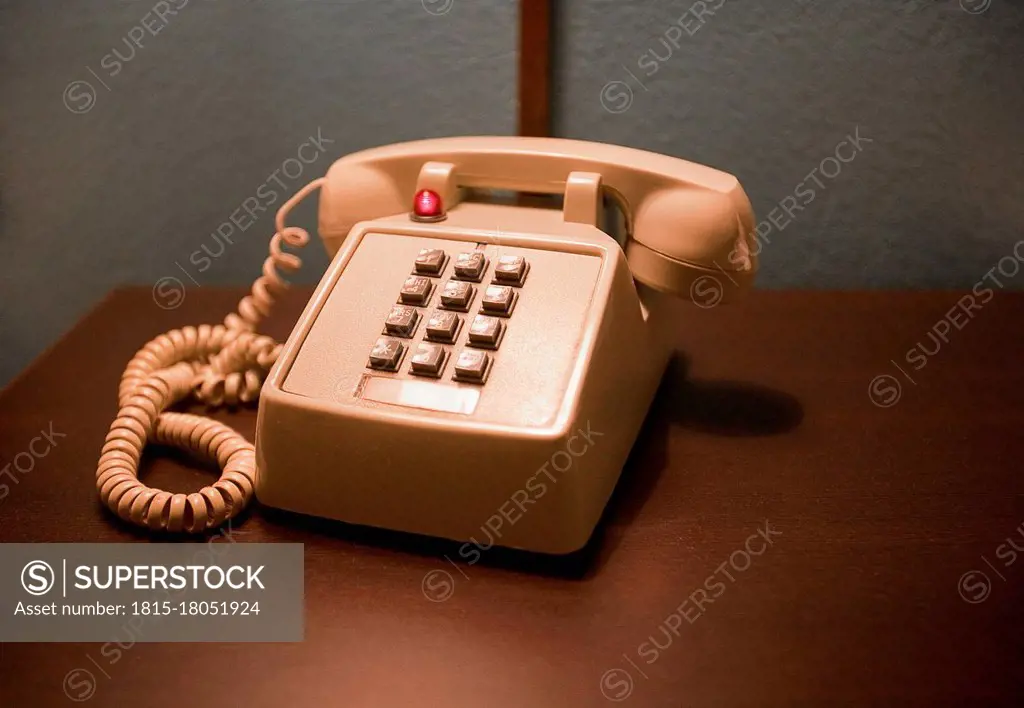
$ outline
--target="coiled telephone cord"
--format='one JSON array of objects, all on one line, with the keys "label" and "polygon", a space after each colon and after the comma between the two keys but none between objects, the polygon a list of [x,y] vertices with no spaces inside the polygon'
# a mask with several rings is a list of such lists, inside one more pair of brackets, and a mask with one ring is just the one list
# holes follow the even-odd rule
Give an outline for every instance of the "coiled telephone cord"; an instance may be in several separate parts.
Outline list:
[{"label": "coiled telephone cord", "polygon": [[[181,327],[154,338],[135,354],[122,375],[118,395],[120,409],[107,434],[97,468],[97,487],[102,502],[123,520],[155,530],[199,533],[216,527],[240,513],[253,497],[256,471],[254,445],[233,429],[210,418],[165,410],[191,395],[209,407],[256,402],[264,379],[281,352],[282,344],[255,331],[289,283],[281,276],[301,268],[301,258],[283,250],[283,245],[298,249],[309,243],[308,230],[284,224],[292,208],[324,183],[323,177],[305,186],[278,210],[275,221],[276,229],[260,277],[254,282],[250,294],[240,301],[237,312],[227,316],[222,324]],[[150,442],[174,446],[220,466],[221,476],[215,483],[191,494],[172,493],[149,487],[137,478],[144,447]]]}]

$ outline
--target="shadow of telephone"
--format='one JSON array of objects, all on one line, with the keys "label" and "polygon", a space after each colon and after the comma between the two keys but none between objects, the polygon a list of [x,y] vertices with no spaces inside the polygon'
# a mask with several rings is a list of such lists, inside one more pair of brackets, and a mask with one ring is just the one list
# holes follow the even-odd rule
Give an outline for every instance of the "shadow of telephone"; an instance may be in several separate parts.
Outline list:
[{"label": "shadow of telephone", "polygon": [[[672,352],[658,322],[659,299],[666,295],[726,303],[752,285],[757,263],[748,239],[754,225],[750,203],[735,177],[691,162],[628,148],[563,139],[468,137],[420,141],[367,150],[343,158],[281,207],[262,276],[222,324],[175,329],[147,343],[128,364],[119,387],[120,411],[106,438],[97,469],[98,494],[109,509],[125,520],[154,530],[204,532],[238,514],[255,494],[269,506],[353,523],[462,541],[486,527],[507,547],[554,554],[565,554],[585,546],[612,492]],[[309,233],[284,221],[295,204],[320,188],[319,231],[332,262],[284,345],[254,331],[302,261],[284,248],[305,246]],[[223,474],[214,484],[187,496],[149,488],[137,478],[142,451],[148,442],[172,445],[218,464]],[[255,447],[231,428],[208,418],[167,410],[190,395],[210,406],[260,401]],[[467,191],[480,188],[563,195],[562,210],[469,201]],[[605,197],[615,200],[625,217],[625,243],[615,242],[603,221]]]}]

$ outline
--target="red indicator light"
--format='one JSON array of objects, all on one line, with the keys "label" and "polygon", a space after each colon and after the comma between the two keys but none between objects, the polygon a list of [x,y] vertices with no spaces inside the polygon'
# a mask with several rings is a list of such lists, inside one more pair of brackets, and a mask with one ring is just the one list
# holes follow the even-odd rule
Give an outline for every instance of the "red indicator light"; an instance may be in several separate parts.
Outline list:
[{"label": "red indicator light", "polygon": [[445,213],[441,198],[437,192],[428,189],[424,189],[417,192],[414,198],[413,213],[413,218],[417,220],[430,221],[440,220],[445,218]]}]

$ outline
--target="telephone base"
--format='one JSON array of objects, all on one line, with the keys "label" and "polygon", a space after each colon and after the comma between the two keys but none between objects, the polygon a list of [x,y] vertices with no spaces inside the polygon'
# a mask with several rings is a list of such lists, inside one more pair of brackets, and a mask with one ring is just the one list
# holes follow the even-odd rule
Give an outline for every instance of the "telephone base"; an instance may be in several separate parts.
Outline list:
[{"label": "telephone base", "polygon": [[[612,493],[671,355],[646,315],[621,248],[604,233],[577,224],[565,224],[566,241],[507,232],[482,244],[478,233],[462,232],[456,219],[442,232],[385,219],[355,228],[334,260],[262,389],[257,432],[257,497],[265,505],[341,521],[462,541],[466,559],[494,545],[550,554],[570,554],[586,545]],[[459,252],[477,249],[493,267],[503,255],[521,256],[531,263],[499,345],[493,354],[485,383],[463,383],[451,369],[462,351],[474,350],[463,325],[437,378],[416,375],[409,356],[425,340],[422,327],[402,342],[407,348],[393,371],[378,371],[366,359],[366,350],[381,333],[380,318],[389,311],[414,259],[422,251],[444,250],[448,270]],[[438,276],[437,292],[450,272]]]}]

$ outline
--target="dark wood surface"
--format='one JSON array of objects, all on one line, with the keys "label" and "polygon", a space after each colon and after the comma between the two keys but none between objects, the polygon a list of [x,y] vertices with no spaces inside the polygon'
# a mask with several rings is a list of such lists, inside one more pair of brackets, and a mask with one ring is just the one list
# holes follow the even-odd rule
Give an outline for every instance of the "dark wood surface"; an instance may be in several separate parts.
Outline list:
[{"label": "dark wood surface", "polygon": [[[681,354],[668,373],[599,531],[585,551],[563,560],[492,551],[474,566],[451,567],[449,544],[256,509],[232,529],[238,542],[303,542],[306,550],[306,641],[294,644],[134,644],[113,664],[95,644],[8,644],[0,647],[0,706],[67,706],[62,679],[79,667],[98,677],[90,706],[275,705],[414,706],[604,706],[624,691],[633,684],[624,706],[1017,705],[1024,694],[1024,557],[1009,562],[1008,539],[1024,549],[1022,458],[1024,422],[1024,295],[1001,292],[959,325],[918,371],[908,364],[908,349],[936,349],[927,335],[957,302],[960,293],[757,292],[742,304],[703,311],[680,302],[667,321]],[[161,311],[144,288],[116,291],[0,395],[0,464],[7,464],[48,426],[66,436],[0,501],[0,541],[149,542],[98,507],[93,484],[94,463],[115,407],[115,392],[122,366],[146,339],[176,325],[219,321],[243,291],[189,290],[180,309]],[[176,456],[152,455],[146,479],[173,489],[197,488],[209,475]],[[285,338],[309,291],[290,294],[265,329]],[[422,592],[423,577],[435,569],[451,573],[455,592],[444,602],[431,602]],[[768,522],[774,542],[745,568],[744,543]],[[255,411],[216,413],[251,436]],[[900,399],[885,409],[869,398],[869,383],[883,374],[877,390],[881,403],[891,403],[894,379],[902,386]],[[703,587],[719,594],[710,605],[698,591]],[[683,622],[669,619],[682,606]]]},{"label": "dark wood surface", "polygon": [[519,0],[519,36],[517,88],[518,98],[517,134],[521,136],[546,137],[551,136],[551,95],[552,15],[551,0]]}]

